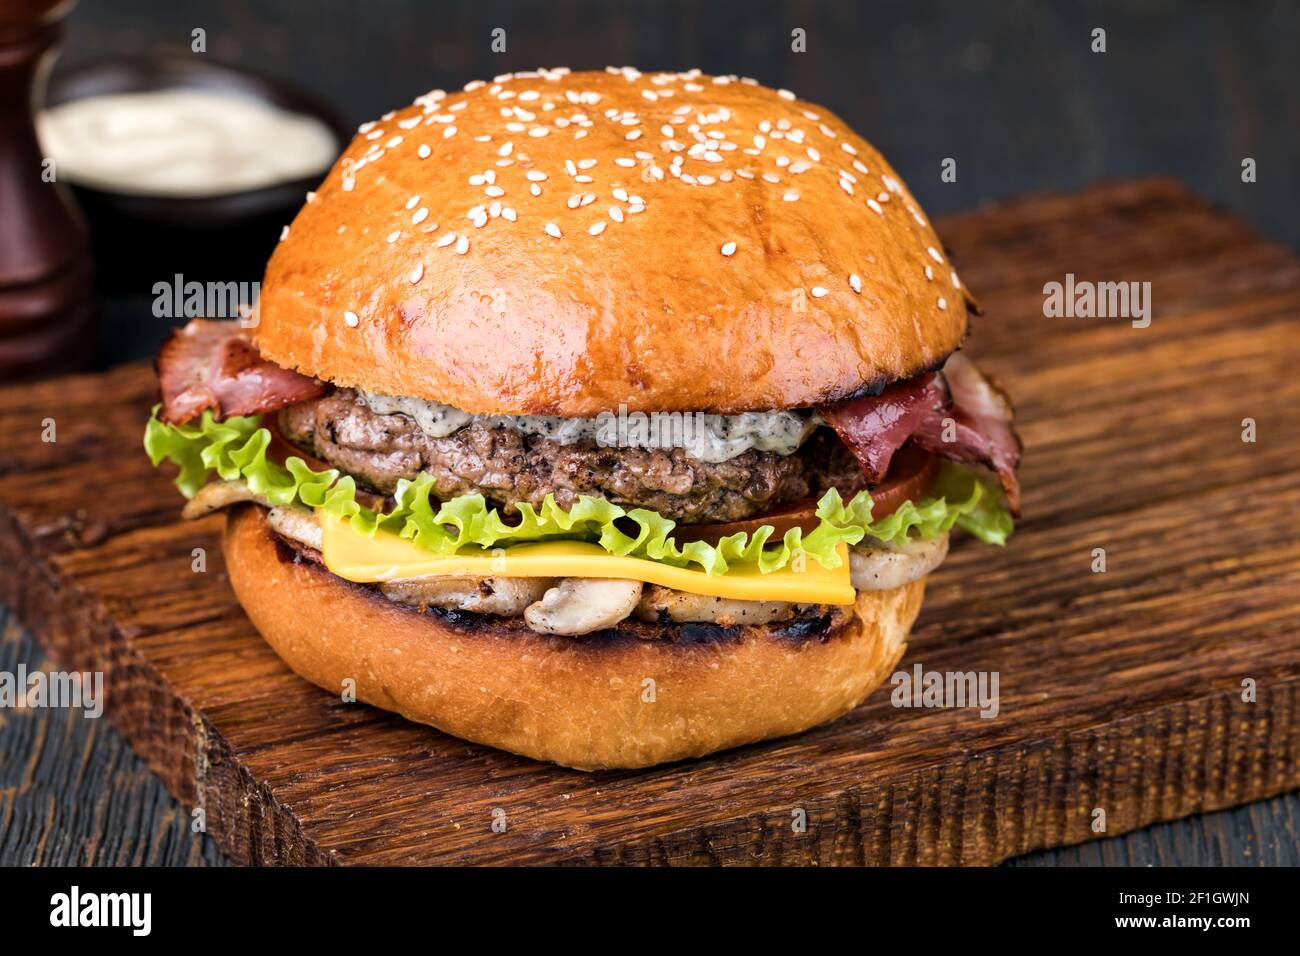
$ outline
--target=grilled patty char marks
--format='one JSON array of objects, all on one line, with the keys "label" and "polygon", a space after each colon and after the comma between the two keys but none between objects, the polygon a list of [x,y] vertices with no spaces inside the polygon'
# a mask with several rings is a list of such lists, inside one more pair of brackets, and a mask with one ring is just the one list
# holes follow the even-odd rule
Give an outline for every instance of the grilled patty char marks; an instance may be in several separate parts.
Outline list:
[{"label": "grilled patty char marks", "polygon": [[563,445],[546,438],[477,422],[443,439],[431,438],[404,414],[379,415],[366,406],[351,389],[338,389],[324,396],[286,408],[279,415],[279,429],[287,440],[381,493],[391,494],[400,478],[413,479],[423,471],[434,477],[433,495],[442,500],[477,492],[510,513],[518,500],[539,507],[548,492],[567,510],[581,494],[601,496],[625,507],[646,507],[683,523],[720,522],[742,519],[835,485],[845,488],[855,482],[859,473],[855,463],[823,429],[792,456],[751,450],[727,461],[711,464],[691,458],[679,449],[606,448],[591,444]]}]

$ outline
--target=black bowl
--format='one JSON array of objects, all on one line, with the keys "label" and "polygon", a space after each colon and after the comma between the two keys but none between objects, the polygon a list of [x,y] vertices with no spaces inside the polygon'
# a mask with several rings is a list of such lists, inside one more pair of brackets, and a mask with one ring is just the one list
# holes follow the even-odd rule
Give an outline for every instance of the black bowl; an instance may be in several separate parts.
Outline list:
[{"label": "black bowl", "polygon": [[[203,196],[181,196],[126,194],[71,182],[72,189],[87,218],[102,291],[149,295],[155,282],[171,282],[178,273],[187,281],[258,281],[284,225],[289,222],[327,170],[323,169],[312,176],[256,189]],[[50,106],[94,95],[183,88],[225,91],[260,99],[286,110],[320,119],[335,135],[339,151],[350,141],[351,131],[332,109],[312,95],[277,79],[202,59],[175,56],[97,61],[53,76],[45,102]]]}]

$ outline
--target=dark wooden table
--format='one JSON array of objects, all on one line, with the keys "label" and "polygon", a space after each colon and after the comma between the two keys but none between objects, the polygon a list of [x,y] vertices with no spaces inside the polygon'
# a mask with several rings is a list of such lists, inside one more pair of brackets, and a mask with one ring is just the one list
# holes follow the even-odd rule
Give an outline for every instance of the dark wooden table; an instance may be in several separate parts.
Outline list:
[{"label": "dark wooden table", "polygon": [[[431,87],[544,63],[598,68],[608,62],[750,74],[828,105],[873,140],[896,164],[933,215],[1029,191],[1077,187],[1096,178],[1168,172],[1239,214],[1266,235],[1299,247],[1300,63],[1292,48],[1300,29],[1300,6],[1288,2],[964,3],[740,0],[705,4],[568,0],[506,4],[258,0],[217,3],[84,0],[70,21],[66,65],[108,54],[188,49],[192,29],[206,29],[210,56],[289,77],[335,101],[349,118],[360,122]],[[225,863],[210,841],[189,831],[189,817],[108,725],[69,711],[0,711],[0,864],[102,864]],[[1119,837],[1024,857],[1012,865],[1161,864],[1300,865],[1300,799],[1294,794]],[[148,289],[106,302],[105,365],[143,356],[166,334],[166,324],[150,319]],[[0,672],[39,665],[43,652],[0,607]],[[796,26],[808,30],[808,54],[790,54],[788,34]],[[488,34],[496,26],[508,29],[508,53],[492,54]],[[958,160],[958,182],[941,183],[938,169],[945,156]],[[1257,159],[1258,183],[1242,183],[1239,168],[1244,157]],[[1106,28],[1108,53],[1089,52],[1089,31]]]}]

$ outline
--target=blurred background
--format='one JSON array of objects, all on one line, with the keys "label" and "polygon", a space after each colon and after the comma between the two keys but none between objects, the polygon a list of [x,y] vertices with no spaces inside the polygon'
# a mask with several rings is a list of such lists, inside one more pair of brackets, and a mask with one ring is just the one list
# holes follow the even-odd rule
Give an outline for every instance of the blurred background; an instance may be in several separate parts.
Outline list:
[{"label": "blurred background", "polygon": [[[826,105],[876,144],[899,170],[932,216],[1034,191],[1074,189],[1099,179],[1167,173],[1231,209],[1271,238],[1300,247],[1300,57],[1300,3],[1137,0],[1080,3],[814,0],[516,0],[441,0],[437,3],[392,0],[84,0],[70,14],[52,85],[103,58],[172,55],[266,73],[318,98],[350,129],[433,88],[456,89],[470,79],[547,64],[596,69],[610,64],[748,75]],[[166,332],[166,323],[141,321],[151,296],[124,266],[99,277],[112,294],[104,300],[101,365],[147,355]],[[238,243],[249,254],[214,279],[254,280],[280,229],[276,220]],[[1258,182],[1241,182],[1244,157],[1257,160]],[[1106,29],[1106,53],[1092,53],[1092,30]],[[941,162],[957,160],[956,182],[940,181]],[[806,30],[806,53],[791,52],[793,29]],[[506,51],[492,52],[492,30],[506,30]],[[192,52],[194,30],[204,31],[206,53]]]}]

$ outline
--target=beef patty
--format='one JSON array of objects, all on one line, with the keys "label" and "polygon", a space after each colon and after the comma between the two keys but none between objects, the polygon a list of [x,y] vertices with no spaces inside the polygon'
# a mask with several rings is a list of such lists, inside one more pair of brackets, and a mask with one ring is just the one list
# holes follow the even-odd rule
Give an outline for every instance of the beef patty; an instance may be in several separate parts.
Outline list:
[{"label": "beef patty", "polygon": [[679,449],[607,448],[593,443],[563,445],[547,438],[476,422],[442,439],[430,437],[404,414],[377,415],[349,389],[338,389],[319,398],[288,407],[279,413],[279,429],[286,439],[380,493],[391,494],[400,478],[413,479],[423,471],[434,477],[433,495],[441,500],[478,492],[510,514],[519,500],[539,507],[547,494],[553,493],[558,504],[569,509],[579,495],[601,496],[622,506],[648,508],[683,523],[734,521],[767,511],[782,503],[820,493],[831,484],[849,491],[862,475],[834,434],[820,428],[795,454],[786,456],[752,449],[727,461],[713,464],[692,458]]}]

